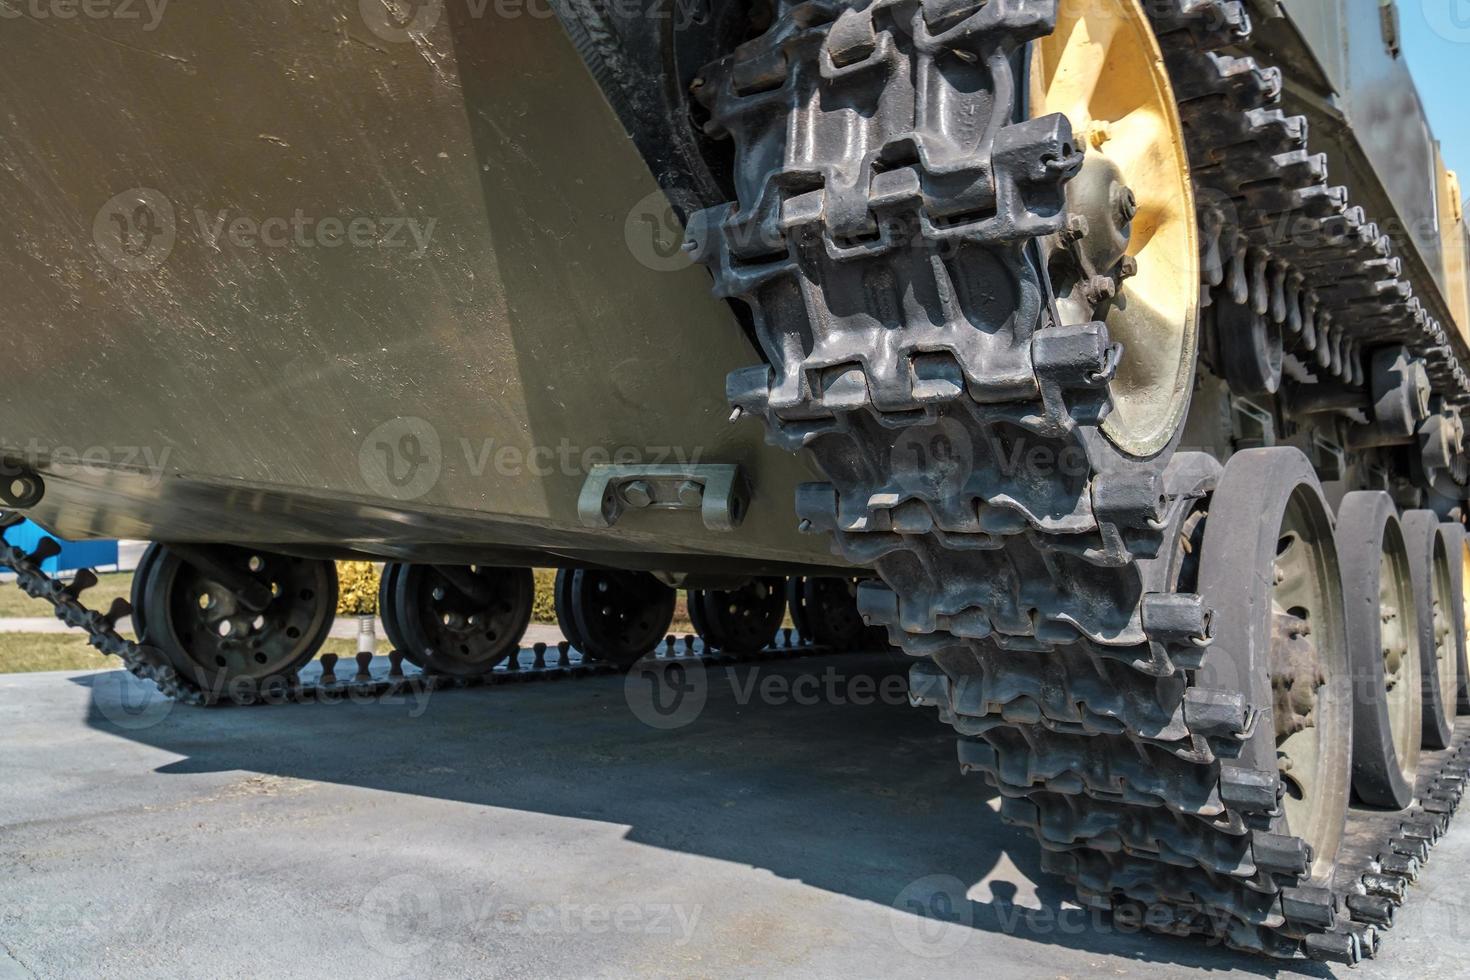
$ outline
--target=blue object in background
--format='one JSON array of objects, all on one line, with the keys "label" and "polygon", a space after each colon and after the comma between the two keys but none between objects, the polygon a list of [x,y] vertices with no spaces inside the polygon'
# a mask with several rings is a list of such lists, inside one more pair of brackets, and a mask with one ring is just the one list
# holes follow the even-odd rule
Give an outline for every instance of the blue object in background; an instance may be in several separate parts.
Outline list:
[{"label": "blue object in background", "polygon": [[6,540],[11,544],[31,553],[43,537],[53,537],[62,547],[61,553],[44,561],[41,566],[45,572],[53,574],[62,571],[116,565],[119,559],[119,549],[117,540],[91,540],[80,542],[69,542],[47,532],[29,520],[8,530]]}]

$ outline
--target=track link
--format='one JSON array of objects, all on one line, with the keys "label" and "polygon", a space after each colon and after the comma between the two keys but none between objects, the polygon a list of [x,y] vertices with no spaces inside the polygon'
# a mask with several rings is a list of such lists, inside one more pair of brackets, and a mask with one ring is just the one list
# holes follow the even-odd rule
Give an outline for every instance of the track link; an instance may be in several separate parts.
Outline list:
[{"label": "track link", "polygon": [[1414,290],[1393,240],[1350,198],[1347,187],[1330,185],[1326,154],[1312,152],[1308,119],[1282,110],[1283,72],[1260,64],[1252,57],[1233,54],[1251,43],[1252,22],[1241,0],[1165,0],[1143,4],[1151,16],[1179,102],[1204,233],[1204,302],[1227,299],[1283,330],[1285,343],[1308,375],[1361,387],[1364,383],[1363,351],[1399,342],[1424,360],[1436,392],[1456,406],[1470,401],[1470,380],[1442,323]]},{"label": "track link", "polygon": [[[155,648],[129,640],[116,631],[116,624],[133,612],[129,603],[119,597],[105,614],[88,608],[79,597],[98,580],[94,572],[82,569],[71,583],[65,583],[43,571],[42,563],[61,549],[52,538],[43,538],[35,551],[29,553],[6,542],[4,533],[24,520],[17,514],[0,512],[0,563],[16,572],[18,586],[32,597],[50,602],[58,619],[87,633],[90,645],[105,654],[120,658],[130,674],[152,683],[170,700],[196,706],[278,704],[382,696],[410,692],[491,686],[542,680],[574,679],[625,672],[620,665],[588,659],[564,642],[552,647],[539,643],[516,652],[484,674],[458,677],[425,672],[406,664],[404,656],[395,650],[388,655],[389,670],[374,674],[372,660],[358,660],[356,672],[342,677],[335,672],[336,655],[323,655],[320,672],[303,677],[295,675],[218,691],[203,689],[180,675]],[[671,635],[646,661],[659,664],[695,661],[712,665],[730,665],[840,653],[859,653],[864,651],[838,650],[794,634],[789,628],[780,631],[781,640],[759,650],[734,653],[712,650],[688,634],[681,641]]]},{"label": "track link", "polygon": [[[1256,721],[1241,692],[1195,687],[1191,676],[1208,654],[1211,615],[1194,592],[1180,590],[1173,542],[1202,486],[1199,461],[1124,458],[1098,432],[1118,354],[1102,324],[1057,327],[1034,244],[1065,227],[1064,190],[1082,157],[1064,117],[1020,121],[1020,49],[1053,28],[1056,4],[1037,0],[817,2],[779,4],[773,27],[703,72],[695,93],[737,149],[737,201],[693,216],[690,248],[714,275],[716,294],[748,305],[767,363],[731,374],[726,392],[736,414],[761,417],[773,444],[806,451],[829,482],[800,487],[796,503],[802,531],[830,533],[839,554],[880,574],[859,591],[861,611],[918,661],[911,672],[911,697],[960,731],[960,763],[1001,788],[1004,818],[1037,832],[1051,869],[1069,878],[1090,905],[1144,907],[1143,921],[1162,932],[1207,934],[1247,951],[1351,962],[1376,953],[1382,898],[1402,900],[1396,837],[1367,835],[1342,861],[1330,888],[1305,879],[1313,857],[1303,840],[1269,832],[1280,807],[1278,774],[1228,765]],[[1215,193],[1204,200],[1211,252],[1205,286],[1230,288],[1319,354],[1322,370],[1362,383],[1344,306],[1375,325],[1392,319],[1441,385],[1465,382],[1441,331],[1399,284],[1363,297],[1330,285],[1371,270],[1370,283],[1398,276],[1389,241],[1325,185],[1325,163],[1304,153],[1305,125],[1277,110],[1280,75],[1214,51],[1248,39],[1250,23],[1238,2],[1179,0],[1148,5],[1177,78],[1205,189],[1230,186],[1222,149],[1246,142],[1256,174],[1280,171],[1299,187],[1250,190],[1230,225]],[[1271,216],[1291,212],[1347,226],[1338,254],[1301,256],[1299,266],[1253,242]],[[1426,780],[1432,826],[1458,799],[1458,753]],[[1355,264],[1328,276],[1344,255]]]}]

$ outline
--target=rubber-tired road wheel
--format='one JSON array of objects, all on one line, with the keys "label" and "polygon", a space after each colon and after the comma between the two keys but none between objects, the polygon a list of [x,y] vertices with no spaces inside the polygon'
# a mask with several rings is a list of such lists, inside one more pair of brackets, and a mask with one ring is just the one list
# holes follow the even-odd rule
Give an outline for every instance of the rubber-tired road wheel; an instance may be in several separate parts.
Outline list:
[{"label": "rubber-tired road wheel", "polygon": [[434,565],[418,564],[402,566],[393,579],[393,614],[402,639],[401,650],[410,661],[428,672],[467,678],[484,674],[517,650],[530,619],[534,597],[534,578],[529,568],[499,568],[483,566],[442,567]]},{"label": "rubber-tired road wheel", "polygon": [[667,633],[672,621],[676,603],[676,592],[649,573],[599,569],[578,569],[569,576],[568,600],[577,633],[583,644],[580,648],[586,658],[629,666],[654,649]]},{"label": "rubber-tired road wheel", "polygon": [[150,543],[141,556],[133,572],[130,601],[132,609],[131,622],[133,633],[143,643],[146,635],[146,601],[145,590],[146,584],[163,546],[157,543]]},{"label": "rubber-tired road wheel", "polygon": [[786,609],[785,582],[779,578],[766,577],[753,579],[739,588],[728,590],[690,590],[688,599],[691,618],[708,647],[735,653],[753,653],[766,647],[774,638],[782,623]]},{"label": "rubber-tired road wheel", "polygon": [[1455,614],[1455,636],[1459,666],[1457,705],[1459,714],[1470,714],[1470,652],[1467,648],[1467,632],[1470,628],[1466,618],[1465,592],[1470,562],[1470,536],[1463,525],[1447,521],[1443,526],[1445,532],[1454,544],[1451,546],[1452,604]]},{"label": "rubber-tired road wheel", "polygon": [[1353,785],[1357,796],[1367,804],[1401,810],[1412,802],[1422,739],[1421,652],[1409,558],[1395,504],[1386,492],[1348,493],[1339,505],[1336,538],[1343,577],[1350,660],[1354,682]]},{"label": "rubber-tired road wheel", "polygon": [[160,650],[177,671],[211,693],[244,695],[288,680],[319,651],[334,621],[337,602],[337,576],[334,562],[280,555],[237,546],[208,546],[211,559],[268,587],[271,597],[263,610],[250,610],[231,589],[162,545],[147,563],[140,604],[146,626],[146,643]]},{"label": "rubber-tired road wheel", "polygon": [[580,652],[585,650],[585,638],[580,634],[573,611],[572,591],[573,577],[576,569],[565,568],[558,569],[555,579],[553,593],[555,612],[559,629],[572,648]]},{"label": "rubber-tired road wheel", "polygon": [[385,564],[381,575],[378,596],[378,614],[383,624],[384,632],[392,649],[403,652],[406,645],[399,627],[394,606],[394,585],[397,574],[405,567],[405,563],[390,562]]},{"label": "rubber-tired road wheel", "polygon": [[1310,463],[1297,448],[1284,448],[1242,450],[1229,460],[1209,504],[1199,569],[1199,588],[1206,604],[1214,609],[1215,639],[1199,673],[1199,684],[1209,689],[1241,691],[1258,713],[1254,729],[1236,759],[1221,760],[1222,769],[1240,768],[1277,773],[1283,790],[1282,812],[1272,829],[1304,839],[1312,847],[1311,879],[1321,882],[1331,876],[1344,833],[1349,797],[1353,736],[1353,705],[1341,575],[1330,512]]},{"label": "rubber-tired road wheel", "polygon": [[812,637],[817,644],[841,651],[857,650],[865,647],[882,648],[886,646],[886,635],[882,628],[869,627],[863,620],[857,604],[857,580],[837,577],[812,577],[806,579],[803,586],[805,611]]},{"label": "rubber-tired road wheel", "polygon": [[1451,556],[1458,558],[1458,552],[1449,550],[1458,544],[1446,535],[1437,515],[1429,510],[1415,510],[1404,514],[1403,524],[1413,577],[1421,650],[1423,744],[1430,749],[1448,748],[1452,738],[1459,690],[1458,646],[1455,641],[1454,590]]}]

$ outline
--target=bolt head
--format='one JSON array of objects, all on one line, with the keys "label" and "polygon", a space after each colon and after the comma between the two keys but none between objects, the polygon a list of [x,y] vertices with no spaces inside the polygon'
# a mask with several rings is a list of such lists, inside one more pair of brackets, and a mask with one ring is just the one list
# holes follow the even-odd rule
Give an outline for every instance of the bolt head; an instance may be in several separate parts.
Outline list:
[{"label": "bolt head", "polygon": [[644,508],[650,506],[653,501],[653,489],[645,480],[634,480],[622,487],[621,494],[628,505],[635,508]]},{"label": "bolt head", "polygon": [[1123,186],[1116,191],[1117,214],[1122,224],[1129,224],[1137,216],[1138,208],[1136,196],[1130,188]]},{"label": "bolt head", "polygon": [[701,506],[705,488],[695,480],[687,480],[678,487],[677,495],[680,503],[687,507],[694,508]]}]

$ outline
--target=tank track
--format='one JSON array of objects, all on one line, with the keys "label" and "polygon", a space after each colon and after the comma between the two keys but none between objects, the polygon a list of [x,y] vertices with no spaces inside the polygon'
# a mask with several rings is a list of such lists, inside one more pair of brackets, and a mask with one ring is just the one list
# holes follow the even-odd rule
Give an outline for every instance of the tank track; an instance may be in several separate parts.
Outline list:
[{"label": "tank track", "polygon": [[[32,597],[51,602],[58,620],[87,633],[90,645],[105,654],[118,657],[130,674],[154,684],[167,699],[195,706],[279,704],[380,696],[423,691],[490,686],[508,683],[587,677],[625,672],[618,665],[585,659],[565,642],[552,647],[539,643],[518,653],[479,676],[455,677],[422,672],[406,663],[397,650],[389,654],[387,674],[372,674],[372,660],[358,660],[356,674],[339,678],[335,673],[336,655],[323,655],[321,672],[312,677],[277,678],[278,683],[221,691],[206,690],[180,675],[155,648],[139,644],[117,633],[116,624],[131,614],[131,604],[119,597],[105,614],[88,608],[79,596],[98,581],[94,572],[82,569],[71,583],[64,583],[42,570],[42,563],[60,551],[52,538],[43,538],[34,552],[27,552],[5,541],[4,532],[23,520],[17,514],[0,515],[0,563],[16,572],[18,586]],[[782,629],[780,641],[761,650],[738,654],[710,650],[687,634],[681,644],[672,634],[648,661],[658,663],[699,661],[711,665],[730,665],[859,651],[838,650],[812,641],[810,637],[793,637],[793,629]]]},{"label": "tank track", "polygon": [[52,538],[42,538],[36,549],[29,553],[9,543],[4,533],[24,520],[22,515],[4,511],[0,516],[0,564],[16,572],[18,586],[30,596],[50,602],[58,619],[70,627],[85,631],[90,645],[102,653],[120,658],[126,670],[140,679],[154,683],[163,695],[178,702],[199,706],[211,703],[214,699],[196,684],[180,675],[157,649],[131,641],[116,631],[117,623],[131,614],[131,605],[125,600],[118,598],[106,613],[90,609],[79,599],[82,593],[97,582],[96,574],[88,570],[80,571],[71,584],[64,583],[45,572],[41,563],[60,552],[60,546]]},{"label": "tank track", "polygon": [[[1118,354],[1102,324],[1056,327],[1047,284],[1035,271],[1036,242],[1064,229],[1063,189],[1081,161],[1065,118],[1020,121],[1016,52],[1053,28],[1056,5],[1038,0],[818,0],[780,5],[770,30],[704,70],[695,92],[737,151],[737,201],[693,216],[689,250],[713,272],[716,294],[748,305],[767,363],[730,374],[726,392],[735,414],[761,417],[772,444],[805,451],[829,482],[800,487],[796,504],[802,531],[830,533],[841,556],[880,573],[860,590],[860,609],[914,657],[910,695],[960,732],[960,763],[1001,788],[1004,818],[1037,832],[1050,869],[1068,877],[1090,905],[1136,910],[1158,932],[1207,934],[1243,951],[1351,962],[1376,953],[1378,933],[1461,797],[1466,746],[1423,763],[1421,804],[1413,813],[1355,820],[1332,887],[1307,883],[1307,843],[1268,831],[1279,808],[1279,775],[1230,765],[1255,720],[1238,692],[1190,686],[1210,644],[1210,615],[1198,594],[1176,590],[1166,537],[1198,490],[1166,480],[1172,448],[1146,461],[1124,457],[1098,432]],[[1311,192],[1326,169],[1288,143],[1305,128],[1264,105],[1279,95],[1279,76],[1209,52],[1244,39],[1250,24],[1239,4],[1219,0],[1148,2],[1174,67],[1192,58],[1212,69],[1185,90],[1218,110],[1219,95],[1235,101],[1205,157],[1230,144],[1233,122],[1303,185],[1294,207],[1353,225],[1363,242],[1349,273],[1368,284],[1390,279],[1385,240],[1332,192]],[[1237,249],[1228,263],[1206,262],[1206,285],[1246,283],[1245,300],[1280,313],[1348,379],[1357,362],[1335,303],[1348,303],[1364,321],[1400,316],[1411,300],[1397,285],[1359,298],[1346,270],[1322,280],[1339,255],[1305,257],[1299,269],[1274,253]],[[1417,305],[1405,340],[1429,358],[1453,356]],[[1435,380],[1460,384],[1464,373],[1439,361]]]},{"label": "tank track", "polygon": [[1393,242],[1360,206],[1352,204],[1347,187],[1329,185],[1326,154],[1311,152],[1308,119],[1282,111],[1283,73],[1279,68],[1262,66],[1252,57],[1226,53],[1249,45],[1253,24],[1241,0],[1146,0],[1178,100],[1199,206],[1203,245],[1204,303],[1225,296],[1281,329],[1286,347],[1309,375],[1361,388],[1365,384],[1363,351],[1399,342],[1424,361],[1435,391],[1453,406],[1470,402],[1470,380],[1443,326],[1415,293]]}]

